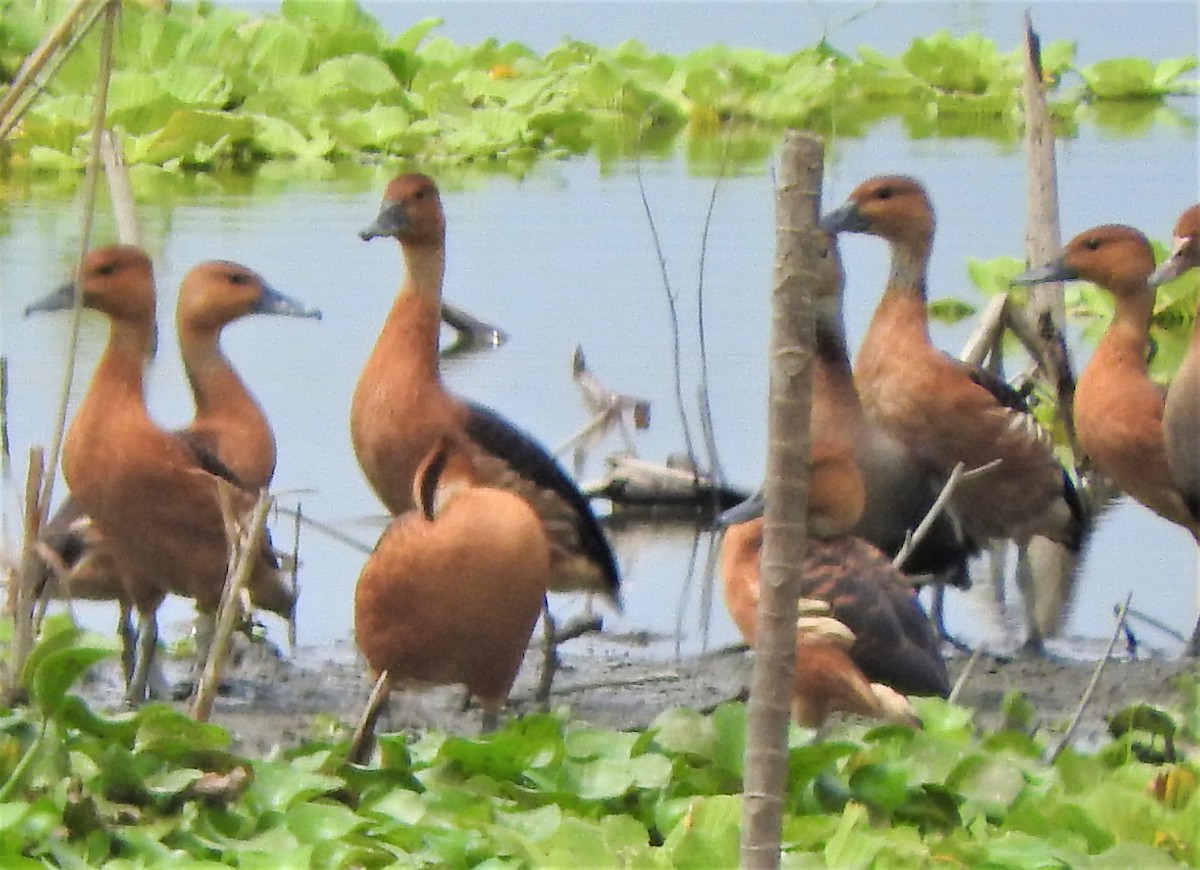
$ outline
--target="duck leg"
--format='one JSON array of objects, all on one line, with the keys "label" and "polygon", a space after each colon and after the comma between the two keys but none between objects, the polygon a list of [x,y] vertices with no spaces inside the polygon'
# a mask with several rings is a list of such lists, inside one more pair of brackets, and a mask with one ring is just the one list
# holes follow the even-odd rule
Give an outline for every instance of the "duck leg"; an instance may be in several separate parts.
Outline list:
[{"label": "duck leg", "polygon": [[197,612],[194,624],[196,647],[195,657],[191,671],[187,677],[173,688],[171,694],[177,700],[183,700],[192,696],[201,684],[211,649],[215,631],[216,613]]},{"label": "duck leg", "polygon": [[122,674],[125,687],[128,691],[133,679],[136,659],[137,634],[133,622],[132,604],[121,602],[117,628],[121,644],[121,654]]},{"label": "duck leg", "polygon": [[157,649],[158,637],[158,629],[155,608],[147,612],[140,612],[137,636],[137,647],[134,668],[126,693],[126,704],[130,706],[138,706],[147,699],[147,686]]},{"label": "duck leg", "polygon": [[1198,621],[1187,644],[1186,655],[1194,658],[1200,656],[1200,621]]},{"label": "duck leg", "polygon": [[497,730],[499,723],[499,704],[489,703],[484,706],[481,727],[481,734],[488,734]]},{"label": "duck leg", "polygon": [[386,711],[391,690],[387,671],[383,671],[379,676],[369,696],[362,715],[354,733],[347,752],[347,763],[364,765],[368,763],[373,747],[374,730],[380,717]]},{"label": "duck leg", "polygon": [[555,674],[560,664],[557,652],[556,624],[549,607],[548,597],[544,595],[542,611],[543,635],[543,664],[536,699],[544,708],[548,708],[551,689]]}]

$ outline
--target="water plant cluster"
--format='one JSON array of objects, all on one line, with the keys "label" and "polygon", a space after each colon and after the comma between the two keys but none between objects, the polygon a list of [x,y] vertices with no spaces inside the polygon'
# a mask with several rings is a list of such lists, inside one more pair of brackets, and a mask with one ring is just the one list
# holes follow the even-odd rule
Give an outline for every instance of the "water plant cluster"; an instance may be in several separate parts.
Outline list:
[{"label": "water plant cluster", "polygon": [[[4,867],[130,868],[150,866],[312,868],[408,866],[467,867],[733,867],[737,861],[746,708],[731,702],[706,715],[681,708],[665,711],[644,731],[608,731],[549,715],[527,715],[478,740],[433,732],[382,736],[380,763],[368,768],[345,764],[346,743],[339,729],[266,759],[239,757],[227,732],[158,703],[115,717],[96,713],[71,692],[87,668],[112,652],[112,644],[77,631],[66,616],[51,617],[24,673],[31,704],[0,714],[0,860]],[[1152,868],[1200,865],[1199,769],[1179,753],[1194,748],[1200,716],[1194,700],[1176,715],[1141,707],[1118,717],[1123,733],[1097,753],[1066,751],[1050,762],[1045,742],[1028,731],[1028,711],[1019,696],[1007,700],[1009,728],[982,735],[971,724],[969,711],[936,699],[920,699],[923,730],[843,723],[816,741],[812,731],[792,729],[784,867]]]},{"label": "water plant cluster", "polygon": [[[274,160],[333,162],[409,158],[431,168],[491,161],[515,172],[537,159],[591,153],[601,161],[671,150],[683,136],[692,156],[750,165],[765,161],[787,125],[839,136],[861,135],[882,118],[901,118],[909,136],[983,136],[1014,143],[1020,132],[1020,51],[1004,51],[977,33],[956,37],[944,31],[915,41],[897,58],[862,47],[848,54],[826,40],[786,55],[715,45],[675,58],[631,40],[609,50],[570,39],[541,56],[522,44],[492,39],[467,47],[437,35],[438,19],[423,20],[393,37],[352,0],[283,0],[278,12],[252,16],[232,9],[180,0],[167,4],[123,4],[109,104],[109,123],[122,134],[129,162],[175,169],[243,167]],[[1164,100],[1171,94],[1197,93],[1195,56],[1154,63],[1140,58],[1116,58],[1085,66],[1074,65],[1074,44],[1057,40],[1043,47],[1044,76],[1054,84],[1055,110],[1067,134],[1082,117],[1133,133],[1166,115],[1186,124]],[[84,163],[92,87],[97,67],[97,39],[79,44],[10,140],[4,161],[37,169],[78,169]],[[7,79],[68,7],[67,0],[0,0],[0,78]]]}]

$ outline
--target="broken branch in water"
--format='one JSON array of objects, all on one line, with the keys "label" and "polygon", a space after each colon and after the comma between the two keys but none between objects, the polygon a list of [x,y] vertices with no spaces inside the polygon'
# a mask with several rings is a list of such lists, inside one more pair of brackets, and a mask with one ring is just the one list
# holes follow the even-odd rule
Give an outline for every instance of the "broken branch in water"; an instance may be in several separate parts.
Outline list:
[{"label": "broken branch in water", "polygon": [[723,509],[745,501],[747,493],[716,484],[711,478],[690,468],[680,468],[656,464],[628,456],[609,457],[609,470],[601,479],[584,485],[581,490],[587,497],[604,497],[619,505],[658,506],[703,506],[715,503]]},{"label": "broken branch in water", "polygon": [[576,347],[572,362],[573,379],[579,387],[585,402],[594,416],[583,428],[574,434],[553,451],[556,457],[586,441],[592,436],[615,426],[619,429],[627,449],[632,453],[637,452],[625,420],[627,412],[631,415],[634,425],[639,430],[648,428],[650,420],[650,404],[648,400],[615,391],[602,384],[588,368],[581,347]]},{"label": "broken branch in water", "polygon": [[499,328],[475,317],[464,310],[443,300],[441,312],[443,321],[456,330],[457,336],[445,352],[450,353],[458,353],[486,347],[499,347],[507,341],[508,335]]}]

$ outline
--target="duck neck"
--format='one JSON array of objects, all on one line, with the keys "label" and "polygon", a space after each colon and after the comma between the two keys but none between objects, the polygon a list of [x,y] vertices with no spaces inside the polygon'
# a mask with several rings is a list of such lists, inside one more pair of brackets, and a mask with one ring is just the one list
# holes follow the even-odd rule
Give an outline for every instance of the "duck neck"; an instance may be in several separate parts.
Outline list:
[{"label": "duck neck", "polygon": [[1149,330],[1153,311],[1154,297],[1147,287],[1140,293],[1123,293],[1117,297],[1113,319],[1097,346],[1096,353],[1141,372],[1148,371]]},{"label": "duck neck", "polygon": [[928,345],[930,341],[928,329],[926,279],[929,245],[893,242],[890,273],[887,287],[869,325],[859,356],[860,363],[877,355],[888,356],[896,350],[896,342]]},{"label": "duck neck", "polygon": [[123,409],[135,405],[144,413],[144,372],[146,361],[151,351],[153,328],[151,324],[115,320],[111,322],[109,338],[93,378],[93,386],[88,393],[88,399],[102,403],[105,407],[99,409],[101,417],[105,416],[106,409],[117,403]]},{"label": "duck neck", "polygon": [[814,375],[811,420],[813,440],[836,441],[847,444],[853,443],[857,435],[862,416],[862,408],[856,389],[847,347],[840,321],[831,321],[819,313],[816,325],[816,363]]},{"label": "duck neck", "polygon": [[179,330],[180,348],[186,374],[194,396],[197,419],[212,416],[244,416],[251,414],[262,418],[261,410],[220,348],[218,330],[181,326]]},{"label": "duck neck", "polygon": [[404,245],[403,250],[406,275],[380,333],[377,348],[390,356],[403,359],[413,370],[411,374],[430,381],[440,381],[438,360],[442,289],[445,265],[444,247],[437,245]]},{"label": "duck neck", "polygon": [[927,299],[927,270],[929,258],[929,241],[894,241],[891,245],[891,258],[887,292],[915,296],[919,297],[922,303]]}]

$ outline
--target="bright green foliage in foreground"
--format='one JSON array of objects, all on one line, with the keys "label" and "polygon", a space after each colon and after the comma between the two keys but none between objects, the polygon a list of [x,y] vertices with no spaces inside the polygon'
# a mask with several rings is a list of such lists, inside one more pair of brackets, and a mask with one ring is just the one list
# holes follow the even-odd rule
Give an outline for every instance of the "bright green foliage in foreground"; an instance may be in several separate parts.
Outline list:
[{"label": "bright green foliage in foreground", "polygon": [[[0,865],[81,867],[216,866],[291,868],[414,866],[461,867],[734,867],[737,853],[745,708],[726,704],[707,717],[684,709],[666,710],[645,733],[602,730],[548,715],[528,716],[481,740],[432,734],[383,736],[379,767],[348,767],[342,759],[345,743],[314,742],[270,760],[240,758],[228,751],[228,734],[218,726],[197,724],[170,707],[155,704],[116,718],[97,715],[70,693],[71,684],[110,647],[81,634],[62,616],[51,621],[25,673],[32,706],[4,714],[0,726]],[[963,709],[929,699],[919,704],[925,730],[843,724],[817,742],[808,731],[792,732],[788,809],[784,831],[786,867],[1153,868],[1200,864],[1200,801],[1195,764],[1174,757],[1152,764],[1137,760],[1195,746],[1196,709],[1174,719],[1144,707],[1125,716],[1130,731],[1094,755],[1065,752],[1053,765],[1044,761],[1045,745],[1018,730],[980,736]],[[1010,719],[1020,725],[1022,704],[1012,701]]]},{"label": "bright green foliage in foreground", "polygon": [[[982,136],[1015,143],[1020,132],[1020,51],[1003,52],[978,34],[957,38],[943,32],[915,40],[905,53],[891,59],[863,46],[854,57],[824,40],[788,55],[714,45],[680,58],[659,54],[632,40],[610,50],[569,40],[542,56],[519,44],[489,40],[475,46],[459,46],[437,35],[437,19],[421,21],[394,38],[351,0],[283,0],[280,13],[254,17],[229,9],[177,0],[164,12],[132,2],[123,4],[109,107],[110,124],[122,132],[129,162],[175,168],[245,166],[271,160],[328,161],[401,157],[434,167],[489,160],[515,172],[539,157],[593,152],[604,162],[635,153],[669,150],[681,132],[687,136],[692,160],[753,165],[763,162],[787,125],[853,137],[883,118],[900,117],[909,137]],[[1056,41],[1043,49],[1045,76],[1055,84],[1055,109],[1065,126],[1086,117],[1113,129],[1138,132],[1162,116],[1184,123],[1163,102],[1169,94],[1196,92],[1195,57],[1153,63],[1137,58],[1113,59],[1077,69],[1072,43]],[[94,35],[82,44],[26,117],[7,159],[17,166],[76,169],[83,164],[99,41]],[[68,6],[67,0],[0,0],[0,76],[6,80]]]}]

